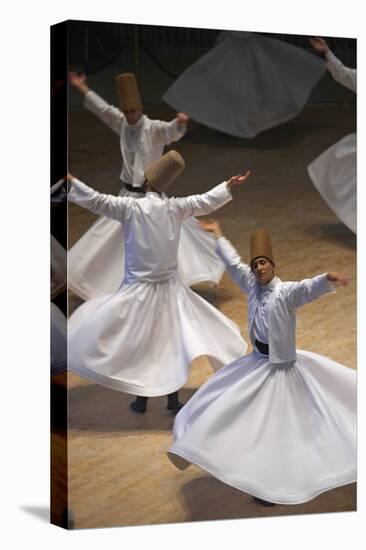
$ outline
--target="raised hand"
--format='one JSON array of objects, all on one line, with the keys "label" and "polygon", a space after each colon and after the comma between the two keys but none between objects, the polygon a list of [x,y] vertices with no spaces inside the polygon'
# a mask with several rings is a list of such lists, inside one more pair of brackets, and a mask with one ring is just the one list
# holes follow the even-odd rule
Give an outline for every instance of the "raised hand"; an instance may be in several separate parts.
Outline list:
[{"label": "raised hand", "polygon": [[87,78],[85,74],[79,74],[73,71],[72,71],[70,72],[69,73],[69,80],[71,84],[72,85],[82,93],[84,94],[88,92],[89,88],[86,82],[87,82]]},{"label": "raised hand", "polygon": [[223,234],[220,226],[217,220],[213,219],[202,220],[198,220],[201,227],[203,229],[214,234],[216,238],[223,236]]},{"label": "raised hand", "polygon": [[310,42],[314,49],[319,53],[324,55],[325,54],[329,51],[329,47],[326,41],[323,39],[319,37],[313,37],[315,38],[310,38]]},{"label": "raised hand", "polygon": [[330,282],[338,284],[342,286],[347,286],[348,282],[348,278],[343,275],[336,272],[328,272],[327,274],[327,278]]},{"label": "raised hand", "polygon": [[189,121],[189,117],[186,113],[182,112],[178,112],[180,113],[177,113],[176,118],[177,119],[179,124],[183,125],[187,125],[187,124]]},{"label": "raised hand", "polygon": [[228,180],[227,181],[228,186],[231,188],[231,187],[243,184],[248,178],[250,176],[251,172],[248,170],[245,174],[241,174],[234,176],[233,176]]}]

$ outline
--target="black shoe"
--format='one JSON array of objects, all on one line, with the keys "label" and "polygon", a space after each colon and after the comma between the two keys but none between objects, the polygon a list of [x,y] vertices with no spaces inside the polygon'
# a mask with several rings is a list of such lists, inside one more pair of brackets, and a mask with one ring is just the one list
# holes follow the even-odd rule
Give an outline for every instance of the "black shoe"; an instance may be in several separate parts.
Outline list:
[{"label": "black shoe", "polygon": [[266,507],[276,506],[274,505],[276,504],[259,498],[257,497],[252,497],[254,501],[255,501]]},{"label": "black shoe", "polygon": [[175,392],[167,396],[168,398],[167,410],[171,411],[174,415],[178,413],[179,411],[183,406],[183,405],[179,400],[178,396],[178,392]]},{"label": "black shoe", "polygon": [[148,397],[144,397],[138,396],[134,402],[130,403],[130,407],[134,412],[139,413],[145,413],[146,411]]}]

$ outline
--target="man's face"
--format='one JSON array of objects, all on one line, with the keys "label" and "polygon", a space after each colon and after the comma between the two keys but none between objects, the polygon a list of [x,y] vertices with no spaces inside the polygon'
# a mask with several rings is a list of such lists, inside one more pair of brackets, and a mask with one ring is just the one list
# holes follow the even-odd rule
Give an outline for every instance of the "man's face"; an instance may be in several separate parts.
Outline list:
[{"label": "man's face", "polygon": [[254,274],[257,280],[261,285],[265,285],[269,283],[273,278],[275,276],[274,267],[270,261],[263,257],[259,257],[254,260],[251,265],[253,274]]},{"label": "man's face", "polygon": [[124,110],[124,114],[129,125],[131,126],[135,125],[138,122],[142,115],[142,112],[143,111],[134,109]]}]

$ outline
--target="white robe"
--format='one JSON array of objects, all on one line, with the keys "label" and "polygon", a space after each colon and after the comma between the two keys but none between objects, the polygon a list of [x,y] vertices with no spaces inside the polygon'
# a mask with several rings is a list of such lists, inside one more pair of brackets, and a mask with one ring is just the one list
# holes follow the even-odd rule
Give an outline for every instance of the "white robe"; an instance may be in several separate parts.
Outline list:
[{"label": "white robe", "polygon": [[[120,285],[124,261],[124,243],[121,225],[113,219],[99,218],[68,252],[68,285],[73,292],[86,300],[115,292]],[[129,126],[123,113],[118,109],[108,104],[91,90],[85,97],[85,106],[105,123],[113,131],[119,136],[123,165],[120,177],[122,181],[136,187],[136,193],[130,192],[123,186],[118,195],[123,196],[143,197],[137,193],[144,180],[144,169],[150,164],[161,157],[165,146],[180,139],[185,134],[185,127],[178,124],[176,120],[169,122],[151,120],[144,114],[137,124],[137,128]],[[201,229],[196,219],[192,218],[184,221],[182,228],[178,254],[178,269],[180,277],[188,286],[203,282],[218,284],[224,271],[223,262],[216,256],[214,238]]]},{"label": "white robe", "polygon": [[222,32],[217,44],[183,73],[164,94],[163,99],[175,109],[185,111],[195,120],[209,127],[237,137],[252,138],[265,130],[283,123],[295,117],[303,108],[312,90],[325,71],[324,62],[302,49],[278,40],[247,32]]},{"label": "white robe", "polygon": [[[283,363],[275,363],[255,349],[252,353],[229,364],[211,377],[194,395],[177,415],[174,425],[174,440],[168,455],[176,466],[183,469],[191,463],[201,467],[223,482],[259,498],[279,504],[298,504],[311,500],[322,492],[356,481],[356,372],[318,354],[296,349],[297,360]],[[271,325],[269,321],[277,300],[276,290],[282,283],[276,279],[272,284],[258,290],[256,294],[249,294],[250,305],[254,310],[250,327],[252,336],[260,337],[271,346],[277,338],[282,339],[281,334],[270,334]],[[317,297],[319,288],[317,282],[314,287],[308,284],[287,288],[287,299],[280,298],[282,308],[292,309]],[[247,266],[237,265],[239,285],[245,292],[251,285],[249,274],[245,281],[243,273]],[[232,252],[220,242],[221,256],[226,255],[231,274],[234,272]]]},{"label": "white robe", "polygon": [[[344,137],[326,150],[308,166],[308,173],[314,185],[327,204],[337,216],[353,233],[357,233],[357,147],[356,132]],[[356,92],[357,82],[357,70],[344,66],[329,50],[326,56],[328,68],[334,79],[352,91]]]},{"label": "white robe", "polygon": [[184,198],[170,199],[151,192],[144,198],[118,197],[97,193],[74,178],[69,199],[94,212],[114,219],[123,226],[126,250],[124,283],[115,294],[90,300],[77,309],[69,320],[68,363],[69,368],[80,375],[114,389],[142,396],[154,396],[172,393],[184,385],[188,378],[190,362],[202,355],[208,355],[215,369],[242,355],[247,347],[237,326],[183,284],[177,275],[177,249],[182,221],[187,217],[206,214],[215,210],[230,200],[231,194],[225,181],[207,193]]}]

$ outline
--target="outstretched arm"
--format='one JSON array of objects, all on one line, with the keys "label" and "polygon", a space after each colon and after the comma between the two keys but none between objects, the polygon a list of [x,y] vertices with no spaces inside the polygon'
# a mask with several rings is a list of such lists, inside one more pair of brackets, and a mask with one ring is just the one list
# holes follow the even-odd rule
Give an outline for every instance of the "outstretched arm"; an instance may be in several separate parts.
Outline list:
[{"label": "outstretched arm", "polygon": [[160,142],[164,145],[167,145],[173,142],[180,140],[186,132],[189,119],[188,115],[182,112],[176,114],[176,118],[169,122],[167,122],[156,120],[152,121],[152,126],[153,134],[155,139]]},{"label": "outstretched arm", "polygon": [[327,68],[330,72],[335,80],[339,82],[339,83],[355,92],[357,87],[357,72],[356,70],[346,66],[333,54],[325,40],[319,37],[314,37],[316,38],[309,39],[315,51],[322,55],[326,61]]},{"label": "outstretched arm", "polygon": [[90,89],[86,82],[86,74],[79,75],[74,72],[70,72],[69,77],[70,83],[84,95],[84,107],[96,116],[114,132],[120,136],[120,132],[121,124],[125,117],[119,109],[109,104],[102,98],[100,96]]},{"label": "outstretched arm", "polygon": [[216,210],[224,205],[232,199],[231,189],[236,186],[242,185],[248,178],[250,174],[250,170],[245,173],[246,174],[234,176],[205,193],[200,195],[193,195],[183,198],[170,199],[171,203],[177,212],[180,218],[183,219],[194,216],[206,215]]},{"label": "outstretched arm", "polygon": [[335,284],[345,286],[348,284],[348,280],[344,275],[334,272],[329,272],[309,279],[306,279],[299,282],[289,283],[288,290],[288,294],[292,302],[294,307],[299,307],[308,303],[316,299],[329,292],[335,292]]},{"label": "outstretched arm", "polygon": [[69,199],[76,204],[93,212],[99,215],[111,218],[123,222],[125,210],[133,199],[126,197],[122,197],[99,193],[82,182],[70,174],[68,174],[67,178],[70,188],[71,188],[68,195]]},{"label": "outstretched arm", "polygon": [[240,287],[243,292],[248,293],[252,285],[255,284],[255,279],[253,274],[249,265],[243,263],[238,253],[231,243],[224,237],[222,230],[218,222],[213,219],[208,220],[200,220],[199,222],[203,230],[213,233],[217,241],[216,251],[218,255],[223,261],[230,276],[236,284]]}]

